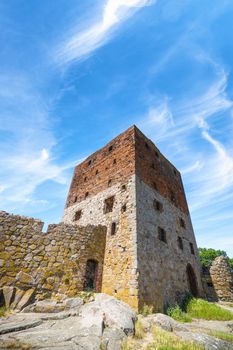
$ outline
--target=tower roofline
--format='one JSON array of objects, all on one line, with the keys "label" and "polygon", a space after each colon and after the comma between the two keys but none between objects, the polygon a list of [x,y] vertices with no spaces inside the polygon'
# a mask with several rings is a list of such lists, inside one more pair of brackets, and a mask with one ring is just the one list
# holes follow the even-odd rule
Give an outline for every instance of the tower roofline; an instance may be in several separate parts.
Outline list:
[{"label": "tower roofline", "polygon": [[133,129],[135,133],[139,133],[147,141],[157,150],[162,158],[168,163],[180,174],[179,170],[174,166],[174,164],[169,161],[163,154],[160,150],[151,139],[150,139],[134,124],[132,125],[124,131],[119,134],[105,144],[105,145],[98,149],[94,152],[89,155],[90,156],[85,157],[83,161],[75,165],[75,168],[86,162],[88,160],[92,158],[97,154],[107,148],[118,139],[122,137],[122,135],[129,133]]}]

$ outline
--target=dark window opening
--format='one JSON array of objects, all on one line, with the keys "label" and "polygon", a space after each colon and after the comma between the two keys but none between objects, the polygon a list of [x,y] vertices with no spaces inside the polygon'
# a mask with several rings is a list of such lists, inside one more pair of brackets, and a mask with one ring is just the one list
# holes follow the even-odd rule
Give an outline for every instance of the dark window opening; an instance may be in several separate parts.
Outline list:
[{"label": "dark window opening", "polygon": [[163,209],[163,204],[157,200],[155,199],[153,202],[153,206],[156,211],[160,211],[160,213]]},{"label": "dark window opening", "polygon": [[92,291],[97,291],[97,285],[98,267],[98,262],[94,260],[90,259],[91,260],[87,260],[85,273],[84,280],[84,284],[83,288],[85,291],[89,291],[94,290]]},{"label": "dark window opening", "polygon": [[122,212],[126,212],[126,204],[124,204],[121,208],[121,212],[124,213]]},{"label": "dark window opening", "polygon": [[79,210],[75,212],[74,221],[78,221],[81,217],[82,213],[82,210]]},{"label": "dark window opening", "polygon": [[164,241],[162,242],[167,243],[166,234],[166,232],[163,228],[159,227],[158,228],[158,236],[159,240]]},{"label": "dark window opening", "polygon": [[113,148],[113,146],[110,146],[108,149],[109,152],[112,152]]},{"label": "dark window opening", "polygon": [[159,154],[156,150],[155,152],[155,156],[158,158],[159,158]]},{"label": "dark window opening", "polygon": [[213,283],[211,282],[207,282],[207,286],[210,288],[213,288]]},{"label": "dark window opening", "polygon": [[124,191],[126,190],[126,185],[122,185],[121,190]]},{"label": "dark window opening", "polygon": [[152,170],[153,169],[155,169],[155,164],[153,162],[151,165]]},{"label": "dark window opening", "polygon": [[114,203],[114,196],[113,196],[111,197],[110,197],[106,199],[105,198],[104,205],[104,212],[105,214],[111,212],[112,212]]},{"label": "dark window opening", "polygon": [[170,198],[173,203],[177,202],[176,201],[175,195],[173,191],[170,191]]},{"label": "dark window opening", "polygon": [[189,243],[190,247],[191,254],[195,255],[193,254],[195,254],[194,249],[193,243]]},{"label": "dark window opening", "polygon": [[99,172],[97,168],[95,175],[96,173],[96,176]]},{"label": "dark window opening", "polygon": [[92,164],[92,160],[89,160],[88,162],[88,166],[90,166]]},{"label": "dark window opening", "polygon": [[145,143],[145,146],[148,150],[149,148],[149,147],[148,143]]},{"label": "dark window opening", "polygon": [[111,227],[111,235],[115,235],[116,231],[116,223],[114,222],[112,222]]},{"label": "dark window opening", "polygon": [[77,196],[75,196],[74,199],[74,203],[78,202],[77,201]]},{"label": "dark window opening", "polygon": [[184,219],[180,218],[179,221],[180,221],[180,225],[183,229],[184,228],[186,227]]},{"label": "dark window opening", "polygon": [[176,176],[177,174],[177,172],[174,168],[173,171]]},{"label": "dark window opening", "polygon": [[182,251],[183,249],[183,241],[181,237],[178,237],[178,246]]},{"label": "dark window opening", "polygon": [[89,192],[86,192],[85,194],[85,198],[87,198],[89,196]]},{"label": "dark window opening", "polygon": [[110,178],[108,181],[108,186],[111,186],[112,182],[112,180]]},{"label": "dark window opening", "polygon": [[114,166],[116,163],[116,159],[114,159],[113,162]]}]

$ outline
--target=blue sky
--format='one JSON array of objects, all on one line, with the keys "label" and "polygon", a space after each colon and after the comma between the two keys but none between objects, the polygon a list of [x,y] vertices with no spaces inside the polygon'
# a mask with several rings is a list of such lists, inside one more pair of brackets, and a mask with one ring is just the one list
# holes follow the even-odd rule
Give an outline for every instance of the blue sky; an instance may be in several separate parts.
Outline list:
[{"label": "blue sky", "polygon": [[131,125],[136,124],[147,136],[151,138],[165,155],[182,173],[197,240],[199,246],[223,249],[233,256],[233,74],[232,70],[233,54],[233,1],[203,0],[84,0],[53,0],[0,0],[0,208],[9,212],[38,217],[47,223],[60,222],[74,165]]}]

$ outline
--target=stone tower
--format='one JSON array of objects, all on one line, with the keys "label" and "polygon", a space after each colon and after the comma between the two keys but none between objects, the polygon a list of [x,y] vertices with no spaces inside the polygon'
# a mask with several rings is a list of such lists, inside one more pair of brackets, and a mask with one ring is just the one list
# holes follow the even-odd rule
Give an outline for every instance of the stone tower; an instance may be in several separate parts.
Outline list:
[{"label": "stone tower", "polygon": [[186,290],[195,295],[203,296],[200,272],[198,252],[180,173],[160,152],[156,147],[136,126],[132,126],[126,131],[111,141],[104,147],[93,154],[75,168],[64,212],[63,221],[68,224],[86,225],[90,224],[107,226],[107,234],[101,285],[101,291],[117,297],[137,309],[146,304],[154,306],[155,310],[162,310],[166,305],[176,303]]}]

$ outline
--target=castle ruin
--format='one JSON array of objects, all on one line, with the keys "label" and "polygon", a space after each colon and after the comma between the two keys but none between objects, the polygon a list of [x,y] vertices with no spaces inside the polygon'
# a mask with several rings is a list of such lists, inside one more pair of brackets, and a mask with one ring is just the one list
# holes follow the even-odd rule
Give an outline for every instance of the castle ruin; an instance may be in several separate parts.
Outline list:
[{"label": "castle ruin", "polygon": [[[20,293],[17,288],[23,289],[28,283],[40,299],[53,295],[76,295],[78,291],[87,290],[101,291],[114,296],[124,301],[134,308],[139,309],[144,305],[152,305],[155,311],[161,311],[168,305],[175,305],[188,290],[195,296],[204,296],[201,278],[198,252],[187,203],[180,173],[161,153],[156,147],[136,126],[132,126],[89,157],[75,168],[62,220],[59,225],[49,225],[47,234],[42,233],[43,222],[33,219],[0,212],[0,238],[1,242],[0,257],[0,287],[11,286],[16,289],[14,293]],[[27,281],[26,275],[30,275],[32,280],[26,283],[22,277]]]},{"label": "castle ruin", "polygon": [[[96,225],[100,224],[107,227],[106,243],[102,276],[102,291],[126,302],[136,309],[140,308],[143,304],[152,305],[159,311],[169,304],[174,304],[186,291],[190,291],[194,296],[203,296],[198,252],[187,203],[180,173],[160,152],[156,147],[136,126],[132,126],[101,149],[90,156],[83,162],[76,166],[69,192],[63,218],[63,223],[85,225],[89,224]],[[93,270],[98,269],[98,261],[92,266]],[[98,284],[97,280],[93,282]]]}]

